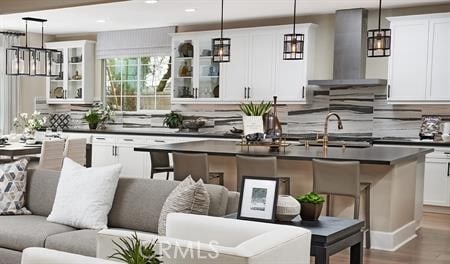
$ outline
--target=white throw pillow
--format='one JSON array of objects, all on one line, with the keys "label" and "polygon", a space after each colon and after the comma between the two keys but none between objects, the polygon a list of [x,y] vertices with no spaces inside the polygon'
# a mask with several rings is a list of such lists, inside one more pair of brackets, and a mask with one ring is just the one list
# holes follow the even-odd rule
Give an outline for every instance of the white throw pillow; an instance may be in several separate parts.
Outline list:
[{"label": "white throw pillow", "polygon": [[58,185],[52,211],[46,220],[78,228],[97,229],[102,229],[107,228],[108,215],[111,209],[122,166],[119,164],[102,167],[86,168],[68,158],[65,158]]}]

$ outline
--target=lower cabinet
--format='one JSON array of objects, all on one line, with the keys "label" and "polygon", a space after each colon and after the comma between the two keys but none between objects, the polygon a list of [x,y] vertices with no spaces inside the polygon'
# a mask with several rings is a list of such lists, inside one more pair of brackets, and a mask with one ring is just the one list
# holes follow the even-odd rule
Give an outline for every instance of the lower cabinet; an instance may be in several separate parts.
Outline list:
[{"label": "lower cabinet", "polygon": [[444,158],[427,158],[425,166],[424,193],[424,204],[428,205],[441,206],[450,206],[450,159]]}]

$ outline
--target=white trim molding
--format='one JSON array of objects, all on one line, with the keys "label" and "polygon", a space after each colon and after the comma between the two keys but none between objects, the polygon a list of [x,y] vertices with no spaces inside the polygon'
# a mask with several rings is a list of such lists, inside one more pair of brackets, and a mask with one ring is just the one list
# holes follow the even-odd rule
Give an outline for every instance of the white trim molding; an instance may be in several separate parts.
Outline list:
[{"label": "white trim molding", "polygon": [[416,231],[417,225],[416,221],[412,221],[407,224],[403,226],[392,232],[371,231],[371,248],[380,250],[389,251],[395,251],[410,241],[417,237]]}]

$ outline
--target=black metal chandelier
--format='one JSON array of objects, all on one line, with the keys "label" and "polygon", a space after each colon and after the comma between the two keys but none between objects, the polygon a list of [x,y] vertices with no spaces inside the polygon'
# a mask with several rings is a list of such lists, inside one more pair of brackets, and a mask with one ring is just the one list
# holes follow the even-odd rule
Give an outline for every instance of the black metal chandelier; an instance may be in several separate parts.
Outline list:
[{"label": "black metal chandelier", "polygon": [[[38,18],[24,17],[25,23],[25,46],[14,46],[6,49],[6,75],[22,75],[33,76],[52,77],[59,76],[62,69],[62,52],[57,50],[44,48],[44,24],[48,20]],[[28,21],[37,22],[41,23],[41,48],[28,47]]]},{"label": "black metal chandelier", "polygon": [[378,29],[368,30],[368,43],[367,41],[368,49],[368,57],[386,57],[390,56],[391,36],[391,29],[381,29],[381,12],[382,0],[380,0],[379,3]]},{"label": "black metal chandelier", "polygon": [[285,34],[284,37],[283,60],[303,60],[304,56],[304,34],[297,34],[296,31],[296,0],[294,0],[294,4],[293,27],[293,33],[291,34]]},{"label": "black metal chandelier", "polygon": [[213,62],[217,62],[221,63],[224,62],[228,62],[230,61],[231,49],[231,39],[229,38],[223,38],[223,18],[224,0],[222,0],[221,3],[221,25],[220,38],[216,38],[212,39],[213,58]]}]

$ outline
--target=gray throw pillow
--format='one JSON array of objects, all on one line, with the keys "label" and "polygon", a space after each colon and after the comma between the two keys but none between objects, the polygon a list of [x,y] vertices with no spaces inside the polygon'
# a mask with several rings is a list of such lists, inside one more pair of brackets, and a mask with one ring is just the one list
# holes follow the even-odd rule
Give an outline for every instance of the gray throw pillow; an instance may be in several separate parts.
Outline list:
[{"label": "gray throw pillow", "polygon": [[166,221],[168,213],[181,213],[196,214],[207,215],[209,210],[210,200],[208,192],[201,178],[197,183],[189,176],[179,184],[169,195],[164,204],[160,215],[158,227],[158,231],[159,235],[166,235]]},{"label": "gray throw pillow", "polygon": [[27,173],[26,168],[27,170],[28,160],[26,159],[23,159],[7,164],[0,164],[0,215],[22,215],[31,214],[31,212],[24,207],[24,197],[26,189]]}]

